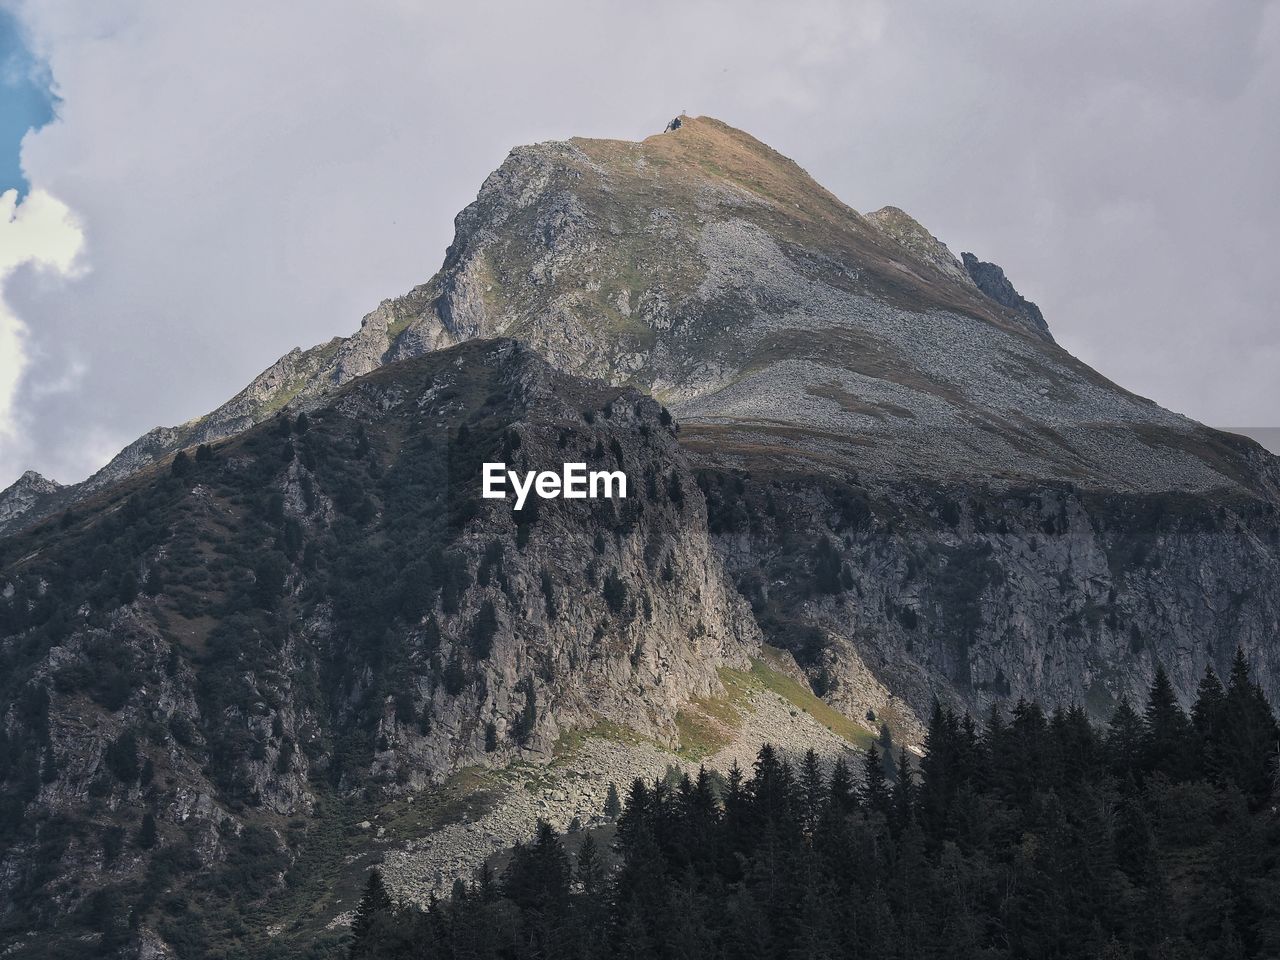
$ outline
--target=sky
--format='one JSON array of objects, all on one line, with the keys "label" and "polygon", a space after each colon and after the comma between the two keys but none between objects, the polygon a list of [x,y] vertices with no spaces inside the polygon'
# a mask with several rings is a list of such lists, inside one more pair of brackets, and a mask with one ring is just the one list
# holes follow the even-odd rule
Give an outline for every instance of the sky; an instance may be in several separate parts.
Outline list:
[{"label": "sky", "polygon": [[1038,303],[1061,344],[1127,388],[1215,426],[1280,427],[1280,188],[1280,0],[1085,0],[1071,4],[1000,0],[867,0],[583,2],[335,2],[176,4],[162,0],[0,0],[0,488],[31,467],[64,482],[81,479],[151,426],[181,422],[216,407],[288,349],[351,333],[375,304],[431,277],[441,262],[455,216],[512,145],[575,135],[643,139],[680,112],[714,116],[750,132],[797,161],[856,210],[900,205],[952,247],[1001,264],[1022,293]]}]

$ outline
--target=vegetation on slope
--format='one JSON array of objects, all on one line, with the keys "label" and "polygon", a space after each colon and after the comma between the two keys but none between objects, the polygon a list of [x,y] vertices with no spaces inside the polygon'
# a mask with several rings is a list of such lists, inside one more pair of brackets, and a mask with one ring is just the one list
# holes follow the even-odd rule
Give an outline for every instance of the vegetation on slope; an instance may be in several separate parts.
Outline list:
[{"label": "vegetation on slope", "polygon": [[860,779],[841,762],[825,771],[811,752],[796,769],[765,746],[748,777],[735,768],[721,786],[705,770],[695,779],[632,783],[617,825],[612,855],[587,838],[571,861],[560,836],[544,823],[498,878],[488,869],[426,909],[393,903],[374,872],[355,918],[350,958],[669,958],[952,958],[1242,958],[1275,956],[1280,944],[1280,826],[1270,806],[1275,787],[1277,726],[1269,705],[1239,657],[1225,686],[1209,672],[1189,718],[1178,706],[1166,676],[1158,674],[1142,715],[1123,703],[1105,730],[1094,729],[1079,708],[1046,713],[1021,700],[1007,717],[995,709],[981,730],[972,720],[936,706],[918,770],[902,759],[888,780],[875,745],[867,747]]}]

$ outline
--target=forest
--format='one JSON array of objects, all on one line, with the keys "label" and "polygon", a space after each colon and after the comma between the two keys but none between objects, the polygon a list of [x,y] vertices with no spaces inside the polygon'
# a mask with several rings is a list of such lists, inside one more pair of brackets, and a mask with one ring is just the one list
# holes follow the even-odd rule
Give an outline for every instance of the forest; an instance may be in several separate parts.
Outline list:
[{"label": "forest", "polygon": [[935,703],[920,756],[901,750],[890,760],[873,744],[854,762],[823,763],[812,750],[794,762],[763,745],[750,772],[734,768],[723,779],[707,771],[630,784],[606,843],[590,831],[569,840],[544,822],[498,873],[485,865],[470,883],[456,882],[451,896],[420,906],[394,901],[378,870],[371,871],[351,928],[351,958],[659,958],[817,960],[824,958],[1134,958],[1240,958],[1280,956],[1280,837],[1275,806],[1278,728],[1270,704],[1239,653],[1224,682],[1209,668],[1189,714],[1181,708],[1166,673],[1159,669],[1141,711],[1122,699],[1105,727],[1095,727],[1079,706],[1052,710],[1022,700],[1007,711],[994,707],[981,723]]}]

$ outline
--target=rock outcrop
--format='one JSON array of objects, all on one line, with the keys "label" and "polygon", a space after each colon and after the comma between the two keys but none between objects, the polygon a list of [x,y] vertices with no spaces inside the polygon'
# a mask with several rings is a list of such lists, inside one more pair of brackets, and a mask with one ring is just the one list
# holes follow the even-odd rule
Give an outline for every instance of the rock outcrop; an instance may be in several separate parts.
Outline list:
[{"label": "rock outcrop", "polygon": [[34,471],[28,470],[16,481],[0,493],[0,529],[6,524],[16,522],[63,489],[62,485],[45,477]]},{"label": "rock outcrop", "polygon": [[964,268],[969,276],[982,292],[1000,304],[1013,310],[1026,318],[1034,330],[1038,331],[1047,338],[1051,339],[1049,328],[1038,306],[1022,297],[1007,278],[1002,268],[995,264],[978,260],[972,253],[964,252],[962,256]]}]

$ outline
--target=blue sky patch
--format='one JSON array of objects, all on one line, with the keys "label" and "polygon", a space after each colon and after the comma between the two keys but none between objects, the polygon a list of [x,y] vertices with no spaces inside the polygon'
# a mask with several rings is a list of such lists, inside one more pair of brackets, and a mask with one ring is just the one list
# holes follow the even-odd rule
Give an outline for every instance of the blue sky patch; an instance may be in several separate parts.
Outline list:
[{"label": "blue sky patch", "polygon": [[54,119],[58,101],[48,66],[33,55],[27,44],[22,27],[13,14],[0,8],[0,193],[17,187],[20,200],[30,188],[21,168],[19,152],[22,139],[29,130],[38,129]]}]

